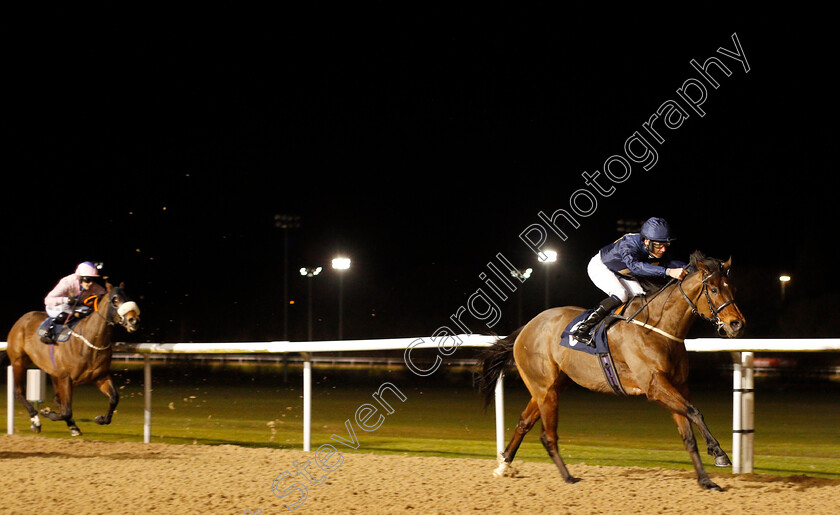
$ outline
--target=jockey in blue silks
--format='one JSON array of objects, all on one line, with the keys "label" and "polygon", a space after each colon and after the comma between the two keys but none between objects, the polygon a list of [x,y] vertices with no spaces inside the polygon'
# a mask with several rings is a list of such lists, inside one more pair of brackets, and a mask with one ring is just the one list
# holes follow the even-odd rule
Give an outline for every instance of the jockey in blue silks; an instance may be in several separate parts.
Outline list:
[{"label": "jockey in blue silks", "polygon": [[662,218],[653,217],[644,222],[640,233],[626,234],[614,242],[605,246],[591,259],[587,268],[588,274],[595,285],[608,294],[585,320],[579,324],[572,334],[576,339],[589,345],[593,345],[589,332],[611,311],[634,296],[644,294],[644,289],[635,277],[654,278],[662,278],[669,277],[681,281],[687,273],[685,269],[686,263],[671,258],[665,255],[668,248],[674,239],[669,224]]}]

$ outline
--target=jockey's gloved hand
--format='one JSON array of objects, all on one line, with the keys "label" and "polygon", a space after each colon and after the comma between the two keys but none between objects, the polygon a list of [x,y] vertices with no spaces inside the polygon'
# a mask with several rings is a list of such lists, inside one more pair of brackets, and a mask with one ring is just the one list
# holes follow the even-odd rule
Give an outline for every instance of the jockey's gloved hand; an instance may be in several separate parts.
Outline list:
[{"label": "jockey's gloved hand", "polygon": [[68,297],[67,300],[67,304],[73,306],[77,304],[79,300],[78,297]]}]

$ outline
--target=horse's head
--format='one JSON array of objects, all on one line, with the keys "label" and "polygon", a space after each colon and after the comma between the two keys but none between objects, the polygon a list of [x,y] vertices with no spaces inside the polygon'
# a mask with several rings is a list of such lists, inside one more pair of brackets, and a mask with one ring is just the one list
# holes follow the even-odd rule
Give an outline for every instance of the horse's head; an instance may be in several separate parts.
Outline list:
[{"label": "horse's head", "polygon": [[106,310],[105,318],[109,323],[118,324],[124,327],[128,333],[133,333],[139,329],[140,317],[140,309],[136,302],[129,300],[125,293],[123,284],[118,287],[114,287],[110,284],[107,284],[107,305],[100,308]]},{"label": "horse's head", "polygon": [[729,272],[731,265],[731,257],[725,263],[717,259],[704,257],[700,252],[695,252],[691,257],[691,266],[697,270],[700,290],[699,297],[696,304],[692,304],[692,309],[702,318],[716,325],[718,332],[730,338],[736,338],[743,335],[745,326],[745,319],[735,303],[734,298],[734,289],[729,279]]}]

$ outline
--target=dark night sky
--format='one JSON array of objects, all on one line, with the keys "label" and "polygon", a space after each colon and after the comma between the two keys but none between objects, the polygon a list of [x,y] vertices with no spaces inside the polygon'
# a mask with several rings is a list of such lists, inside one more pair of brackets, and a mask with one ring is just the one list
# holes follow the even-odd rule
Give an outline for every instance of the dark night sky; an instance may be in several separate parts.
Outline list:
[{"label": "dark night sky", "polygon": [[[565,241],[550,241],[562,256],[551,277],[551,304],[589,305],[601,297],[585,275],[585,262],[599,247],[617,237],[616,220],[664,216],[674,225],[680,241],[671,250],[684,258],[696,248],[719,258],[733,256],[741,306],[757,337],[792,331],[776,320],[781,312],[834,313],[839,299],[832,257],[837,180],[833,157],[835,108],[830,32],[791,16],[771,22],[720,18],[660,25],[649,22],[585,23],[502,3],[475,13],[389,11],[378,3],[367,12],[284,14],[161,24],[120,17],[111,23],[71,22],[57,12],[37,20],[4,21],[7,101],[3,263],[10,282],[1,317],[5,328],[26,311],[40,308],[45,293],[81,260],[103,261],[110,277],[123,282],[145,310],[142,341],[259,341],[282,339],[283,232],[274,227],[275,213],[300,214],[303,225],[289,233],[290,339],[305,339],[306,283],[296,272],[302,265],[328,268],[314,280],[315,339],[336,338],[338,281],[328,262],[341,251],[354,261],[343,282],[346,339],[430,335],[482,285],[479,275],[499,251],[518,266],[539,269],[520,291],[526,319],[543,307],[545,276],[518,235],[543,212],[569,207],[569,196],[584,186],[581,172],[598,170],[666,100],[678,100],[676,89],[699,74],[688,63],[717,55],[734,71],[707,95],[704,118],[692,114],[657,147],[659,162],[648,172],[638,166]],[[714,52],[718,47],[733,48],[731,34],[737,33],[752,70]],[[505,316],[495,329],[502,334],[519,325],[515,297],[501,304]],[[787,306],[779,306],[778,274],[793,274]],[[811,323],[802,335],[836,336],[835,327]]]}]

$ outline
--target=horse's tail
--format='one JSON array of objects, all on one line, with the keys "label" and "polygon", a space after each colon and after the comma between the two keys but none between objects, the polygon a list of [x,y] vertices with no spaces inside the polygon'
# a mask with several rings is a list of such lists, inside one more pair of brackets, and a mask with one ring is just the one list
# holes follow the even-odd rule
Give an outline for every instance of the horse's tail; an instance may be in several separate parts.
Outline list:
[{"label": "horse's tail", "polygon": [[484,398],[484,407],[489,406],[493,400],[497,381],[506,367],[513,361],[513,346],[518,335],[522,330],[522,326],[504,338],[498,340],[491,346],[482,351],[479,355],[479,360],[481,368],[478,382],[480,391]]}]

